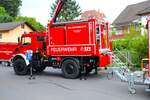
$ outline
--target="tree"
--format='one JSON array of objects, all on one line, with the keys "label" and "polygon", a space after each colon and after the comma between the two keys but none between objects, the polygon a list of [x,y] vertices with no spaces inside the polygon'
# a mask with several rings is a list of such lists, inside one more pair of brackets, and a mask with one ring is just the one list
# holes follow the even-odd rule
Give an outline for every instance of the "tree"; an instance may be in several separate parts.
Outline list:
[{"label": "tree", "polygon": [[22,4],[22,1],[20,0],[0,0],[0,6],[5,8],[6,12],[11,16],[13,17],[17,16],[19,12],[19,8]]},{"label": "tree", "polygon": [[0,7],[0,14],[2,15],[7,14],[5,8],[4,7]]},{"label": "tree", "polygon": [[13,17],[9,16],[9,15],[6,11],[4,7],[0,7],[0,23],[10,22],[13,21]]},{"label": "tree", "polygon": [[27,22],[33,26],[31,27],[33,27],[38,31],[45,31],[45,27],[40,23],[36,21],[36,19],[31,17],[17,16],[15,19],[15,21],[23,21]]},{"label": "tree", "polygon": [[[77,17],[81,14],[81,12],[79,4],[76,4],[78,3],[74,0],[67,0],[65,4],[63,5],[62,9],[57,18],[57,21],[70,21]],[[52,18],[53,15],[53,11],[54,12],[58,2],[58,0],[56,0],[55,3],[52,4],[51,9],[52,12],[50,13]]]}]

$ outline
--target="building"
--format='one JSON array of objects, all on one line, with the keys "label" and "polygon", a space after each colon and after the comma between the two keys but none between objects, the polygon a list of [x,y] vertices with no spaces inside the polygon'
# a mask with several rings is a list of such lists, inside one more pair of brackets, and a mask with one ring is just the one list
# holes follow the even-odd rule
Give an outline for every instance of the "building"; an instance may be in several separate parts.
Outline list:
[{"label": "building", "polygon": [[135,28],[136,31],[140,31],[142,35],[143,33],[144,35],[145,27],[147,22],[147,18],[149,18],[150,16],[150,1],[143,1],[145,2],[141,2],[136,4],[128,5],[115,20],[113,23],[113,26],[117,29],[118,33],[122,34],[123,33],[130,33],[131,29],[131,26]]},{"label": "building", "polygon": [[112,35],[111,38],[112,41],[116,40],[120,40],[125,38],[127,36],[124,34],[119,34],[117,35]]},{"label": "building", "polygon": [[30,32],[36,31],[31,25],[26,22],[10,22],[8,23],[0,23],[0,42],[18,42],[18,37],[21,37],[22,34]]},{"label": "building", "polygon": [[84,11],[81,15],[81,19],[84,19],[95,18],[99,21],[104,21],[106,17],[104,13],[102,12],[99,11],[101,10],[86,10],[88,11]]}]

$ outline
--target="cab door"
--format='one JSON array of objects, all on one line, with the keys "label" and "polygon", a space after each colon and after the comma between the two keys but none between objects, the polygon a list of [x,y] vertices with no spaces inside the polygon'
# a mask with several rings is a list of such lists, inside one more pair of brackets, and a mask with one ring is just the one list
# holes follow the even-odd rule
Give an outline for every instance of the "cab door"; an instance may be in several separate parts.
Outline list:
[{"label": "cab door", "polygon": [[31,37],[25,36],[26,37],[22,37],[19,49],[20,54],[21,53],[26,54],[27,49],[28,50],[32,50],[32,43],[33,39]]}]

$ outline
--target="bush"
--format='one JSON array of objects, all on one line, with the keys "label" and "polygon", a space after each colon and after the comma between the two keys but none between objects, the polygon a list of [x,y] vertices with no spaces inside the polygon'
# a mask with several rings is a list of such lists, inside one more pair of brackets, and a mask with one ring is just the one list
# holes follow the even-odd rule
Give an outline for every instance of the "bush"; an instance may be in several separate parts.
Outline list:
[{"label": "bush", "polygon": [[141,36],[143,35],[140,35],[136,37],[126,37],[125,39],[113,41],[113,50],[117,49],[122,52],[129,52],[131,56],[131,62],[137,65],[137,67],[139,67],[142,59],[145,58],[149,57],[148,56],[148,37],[146,33],[145,35]]}]

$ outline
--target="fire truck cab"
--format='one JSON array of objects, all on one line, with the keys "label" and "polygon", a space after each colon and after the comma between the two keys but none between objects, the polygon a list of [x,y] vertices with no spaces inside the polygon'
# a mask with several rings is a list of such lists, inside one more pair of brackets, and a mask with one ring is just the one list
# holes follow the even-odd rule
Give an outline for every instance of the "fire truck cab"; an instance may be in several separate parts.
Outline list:
[{"label": "fire truck cab", "polygon": [[[45,51],[46,47],[45,48],[46,44],[45,40],[46,38],[46,34],[41,32],[42,33],[38,33],[30,32],[32,33],[23,34],[21,37],[21,39],[18,39],[18,45],[13,52],[11,59],[11,61],[13,64],[14,70],[16,74],[21,75],[26,75],[29,69],[30,62],[28,61],[26,56],[26,52],[30,50],[34,55],[35,56],[39,55],[37,56],[41,57],[44,56]],[[38,72],[41,71],[41,67],[37,66],[35,66],[35,70]]]}]

